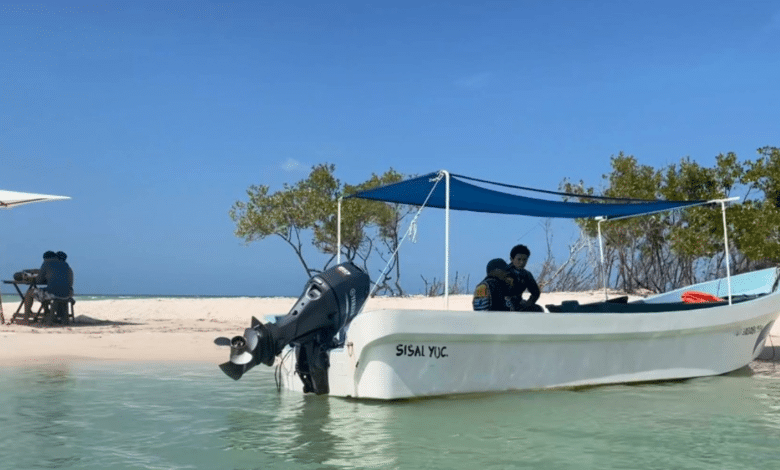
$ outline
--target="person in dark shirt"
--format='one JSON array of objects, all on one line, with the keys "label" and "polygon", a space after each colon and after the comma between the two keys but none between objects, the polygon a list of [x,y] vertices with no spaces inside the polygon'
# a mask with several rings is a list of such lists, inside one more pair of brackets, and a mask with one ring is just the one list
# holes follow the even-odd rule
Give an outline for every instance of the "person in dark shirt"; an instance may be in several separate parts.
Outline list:
[{"label": "person in dark shirt", "polygon": [[[511,264],[507,267],[507,271],[513,281],[510,290],[510,300],[512,310],[519,311],[543,312],[545,310],[536,303],[540,296],[540,289],[533,276],[525,267],[530,256],[530,250],[524,245],[515,245],[510,252],[510,258]],[[530,293],[530,297],[525,301],[522,296],[526,290]]]},{"label": "person in dark shirt", "polygon": [[[28,290],[24,299],[24,305],[26,316],[31,314],[33,300],[43,301],[53,298],[67,298],[73,296],[73,272],[66,261],[67,255],[63,252],[55,253],[51,251],[46,251],[43,256],[43,263],[38,272],[35,282],[36,286]],[[46,285],[46,288],[38,287],[41,285]]]},{"label": "person in dark shirt", "polygon": [[510,293],[510,284],[512,280],[507,270],[508,265],[503,259],[497,258],[488,262],[486,269],[487,273],[487,277],[476,286],[472,303],[474,311],[509,311],[510,307],[507,303],[507,297]]},{"label": "person in dark shirt", "polygon": [[[66,271],[66,277],[68,288],[68,297],[72,297],[74,293],[73,289],[73,285],[74,275],[72,270],[68,263],[66,262],[67,258],[67,254],[62,251],[58,251],[56,254],[58,260],[64,263]],[[48,284],[51,286],[51,283]]]}]

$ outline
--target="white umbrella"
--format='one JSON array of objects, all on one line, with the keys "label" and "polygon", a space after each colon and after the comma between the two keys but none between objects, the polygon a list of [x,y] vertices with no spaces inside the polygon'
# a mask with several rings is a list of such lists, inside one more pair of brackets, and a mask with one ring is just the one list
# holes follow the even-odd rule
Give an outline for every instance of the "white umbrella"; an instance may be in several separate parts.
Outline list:
[{"label": "white umbrella", "polygon": [[[71,197],[40,194],[0,190],[0,209],[9,209],[19,205],[32,203],[67,199]],[[0,296],[0,323],[4,323],[4,319],[2,307],[2,300]]]},{"label": "white umbrella", "polygon": [[40,194],[0,190],[0,208],[4,209],[8,209],[19,205],[45,201],[69,199],[71,197]]}]

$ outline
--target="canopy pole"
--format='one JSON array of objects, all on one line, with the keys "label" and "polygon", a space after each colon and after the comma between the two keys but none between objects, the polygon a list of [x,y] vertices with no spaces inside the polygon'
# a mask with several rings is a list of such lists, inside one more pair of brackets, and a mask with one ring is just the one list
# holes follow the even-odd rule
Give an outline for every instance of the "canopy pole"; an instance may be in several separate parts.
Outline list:
[{"label": "canopy pole", "polygon": [[341,249],[340,251],[341,245],[341,212],[342,202],[343,196],[339,196],[337,204],[337,242],[336,246],[337,254],[336,252],[337,258],[337,264],[341,264]]},{"label": "canopy pole", "polygon": [[725,206],[726,200],[719,200],[722,210],[722,214],[724,233],[725,260],[726,264],[727,277],[728,295],[729,305],[732,305],[732,289],[730,275],[730,261],[728,240],[727,229],[726,214],[726,210]]},{"label": "canopy pole", "polygon": [[445,269],[444,292],[445,310],[449,310],[449,232],[450,198],[450,175],[448,171],[442,170],[445,176]]},{"label": "canopy pole", "polygon": [[[719,199],[715,199],[701,202],[695,205],[702,205],[719,203],[722,209],[722,213],[724,233],[725,258],[726,264],[728,293],[729,305],[732,305],[732,292],[730,274],[730,260],[728,244],[727,227],[725,207],[725,203],[738,200],[741,198],[739,197],[729,197],[731,198]],[[599,221],[598,227],[599,231],[599,240],[602,259],[602,271],[604,263],[600,224],[602,220],[607,220],[605,217],[598,217],[594,218]],[[611,218],[609,220],[617,220],[644,215],[649,215],[658,212],[665,212],[663,211],[657,211],[640,214],[636,214]],[[605,285],[605,296],[606,294],[606,283]],[[687,207],[693,207],[694,205],[691,205]]]},{"label": "canopy pole", "polygon": [[724,241],[725,259],[727,276],[728,300],[730,306],[732,303],[732,289],[730,273],[730,260],[726,214],[726,210],[725,203],[738,200],[741,198],[739,197],[730,197],[732,198],[719,199],[708,201],[712,203],[718,203],[721,205],[724,234]]},{"label": "canopy pole", "polygon": [[601,224],[607,218],[599,216],[601,217],[596,217],[598,230],[598,235],[600,252],[601,268],[600,272],[601,282],[603,286],[605,296],[605,300],[608,300],[608,296],[607,287],[605,276],[605,261],[604,254],[602,237]]}]

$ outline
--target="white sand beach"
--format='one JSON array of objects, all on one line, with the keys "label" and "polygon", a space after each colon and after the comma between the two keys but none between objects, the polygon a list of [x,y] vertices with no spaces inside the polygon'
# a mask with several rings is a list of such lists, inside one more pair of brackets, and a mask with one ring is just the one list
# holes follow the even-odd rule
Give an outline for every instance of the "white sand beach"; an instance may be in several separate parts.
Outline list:
[{"label": "white sand beach", "polygon": [[[26,364],[35,365],[77,360],[161,361],[191,361],[218,364],[227,360],[229,350],[214,345],[213,340],[219,336],[233,337],[249,326],[252,315],[264,321],[266,316],[286,314],[297,299],[290,297],[266,298],[169,298],[91,300],[77,302],[75,306],[76,321],[75,325],[50,327],[7,324],[19,304],[11,295],[3,297],[3,308],[6,324],[0,325],[0,365],[22,366]],[[402,308],[407,309],[445,309],[442,297],[411,296],[400,298],[374,298],[369,300],[364,309]],[[567,293],[563,292],[542,294],[538,304],[557,304],[564,300],[576,300],[582,303],[594,302],[603,299],[602,291]],[[450,308],[456,310],[471,310],[471,295],[450,296]],[[780,345],[780,325],[775,324],[768,344]]]}]

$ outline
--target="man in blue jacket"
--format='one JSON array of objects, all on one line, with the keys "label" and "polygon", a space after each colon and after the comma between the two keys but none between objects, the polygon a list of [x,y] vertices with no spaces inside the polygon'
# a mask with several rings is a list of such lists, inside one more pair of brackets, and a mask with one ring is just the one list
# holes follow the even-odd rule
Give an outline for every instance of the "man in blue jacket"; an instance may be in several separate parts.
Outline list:
[{"label": "man in blue jacket", "polygon": [[[63,252],[56,253],[48,251],[43,254],[43,261],[35,281],[36,286],[28,290],[25,296],[24,301],[25,314],[28,316],[32,314],[32,307],[33,299],[37,300],[41,302],[54,298],[70,298],[73,294],[73,272],[66,261],[67,255]],[[37,287],[42,285],[46,285],[46,287]]]}]

